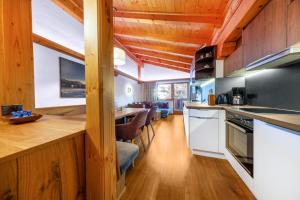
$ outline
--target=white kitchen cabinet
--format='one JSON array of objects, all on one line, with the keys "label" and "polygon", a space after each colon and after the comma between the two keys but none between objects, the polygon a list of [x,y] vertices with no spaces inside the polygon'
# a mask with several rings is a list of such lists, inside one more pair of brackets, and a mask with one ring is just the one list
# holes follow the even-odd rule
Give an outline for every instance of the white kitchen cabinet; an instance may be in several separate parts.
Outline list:
[{"label": "white kitchen cabinet", "polygon": [[183,112],[183,116],[184,124],[186,139],[188,147],[189,145],[189,109],[187,109],[184,105]]},{"label": "white kitchen cabinet", "polygon": [[280,200],[284,199],[293,200],[300,200],[300,192],[299,188],[300,184],[300,137],[299,133],[272,125],[266,123],[261,121],[255,120],[254,123],[254,192],[257,199],[264,200]]},{"label": "white kitchen cabinet", "polygon": [[224,110],[219,110],[219,153],[223,153],[223,154],[225,153],[226,143],[226,124],[225,126],[226,115]]},{"label": "white kitchen cabinet", "polygon": [[192,110],[194,109],[190,110],[189,125],[189,145],[192,150],[195,151],[218,152],[219,150],[219,132],[218,134],[219,129],[218,122],[219,124],[218,114],[218,110]]}]

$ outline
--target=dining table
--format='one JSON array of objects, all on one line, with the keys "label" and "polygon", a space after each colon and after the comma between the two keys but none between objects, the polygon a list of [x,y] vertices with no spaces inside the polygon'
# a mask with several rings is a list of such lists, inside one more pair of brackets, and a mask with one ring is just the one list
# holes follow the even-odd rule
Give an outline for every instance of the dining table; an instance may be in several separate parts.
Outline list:
[{"label": "dining table", "polygon": [[115,111],[115,120],[116,120],[128,117],[129,116],[135,115],[140,112],[148,109],[142,108],[123,108],[120,110]]},{"label": "dining table", "polygon": [[[119,120],[125,118],[129,116],[133,116],[140,112],[149,109],[143,108],[122,108],[122,110],[116,110],[115,113],[115,120]],[[79,121],[85,121],[86,119],[86,114],[81,114],[79,115],[66,116],[63,118]]]}]

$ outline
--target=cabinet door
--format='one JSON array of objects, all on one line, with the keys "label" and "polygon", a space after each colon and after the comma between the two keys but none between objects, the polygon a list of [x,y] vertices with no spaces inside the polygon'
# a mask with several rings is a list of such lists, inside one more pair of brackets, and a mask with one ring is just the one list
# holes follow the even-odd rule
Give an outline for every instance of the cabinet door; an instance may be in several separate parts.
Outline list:
[{"label": "cabinet door", "polygon": [[190,117],[190,148],[194,150],[198,150],[214,152],[218,152],[218,145],[219,141],[218,134],[218,119],[207,119],[192,117]]},{"label": "cabinet door", "polygon": [[188,110],[185,106],[183,109],[184,126],[185,129],[186,141],[189,146],[189,108]]},{"label": "cabinet door", "polygon": [[265,28],[264,21],[264,15],[262,10],[253,20],[252,22],[248,24],[248,26],[244,29],[243,34],[243,44],[244,48],[243,57],[244,66],[245,66],[254,61],[264,56],[263,52],[264,46],[263,48],[264,40],[264,26]]},{"label": "cabinet door", "polygon": [[300,42],[300,22],[299,24],[300,16],[300,0],[293,0],[288,6],[288,17],[287,24],[288,22],[287,33],[287,45],[289,46],[294,44]]},{"label": "cabinet door", "polygon": [[287,28],[286,26],[287,22],[287,1],[283,0],[271,0],[263,9],[243,31],[244,59],[244,65],[246,66],[254,61],[270,54],[278,52],[283,49],[287,46],[286,42],[287,36],[286,32]]},{"label": "cabinet door", "polygon": [[264,34],[263,47],[264,45],[263,54],[265,56],[274,53],[276,53],[286,48],[287,28],[287,1],[285,0],[272,0],[266,6],[263,10],[264,18],[264,23],[265,27]]},{"label": "cabinet door", "polygon": [[233,73],[233,72],[243,68],[243,46],[239,46],[230,56],[225,59],[224,64],[224,76],[228,76]]},{"label": "cabinet door", "polygon": [[225,123],[226,117],[225,112],[224,110],[220,110],[219,113],[219,119],[218,124],[219,122],[219,131],[218,129],[219,136],[219,153],[223,153],[225,152],[226,142],[226,127]]},{"label": "cabinet door", "polygon": [[298,133],[272,125],[256,120],[255,119],[254,126],[254,181],[255,195],[257,199],[264,199],[281,200],[285,199],[292,200],[300,200],[300,192],[299,188],[300,182],[300,135]]}]

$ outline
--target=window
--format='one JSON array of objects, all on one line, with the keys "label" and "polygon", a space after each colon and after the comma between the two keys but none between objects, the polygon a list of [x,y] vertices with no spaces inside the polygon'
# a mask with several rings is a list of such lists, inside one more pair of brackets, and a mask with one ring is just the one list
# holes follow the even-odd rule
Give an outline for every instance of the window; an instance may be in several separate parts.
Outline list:
[{"label": "window", "polygon": [[157,88],[157,91],[158,99],[162,99],[166,100],[167,99],[172,99],[172,85],[170,84],[159,84]]},{"label": "window", "polygon": [[177,99],[187,99],[188,97],[188,84],[186,83],[175,83],[174,86],[174,98]]}]

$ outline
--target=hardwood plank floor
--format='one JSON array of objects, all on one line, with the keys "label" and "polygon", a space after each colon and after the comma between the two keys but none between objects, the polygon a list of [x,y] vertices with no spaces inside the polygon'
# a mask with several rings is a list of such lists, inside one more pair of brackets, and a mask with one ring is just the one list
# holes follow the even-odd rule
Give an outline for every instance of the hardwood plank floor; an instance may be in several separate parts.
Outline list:
[{"label": "hardwood plank floor", "polygon": [[[146,153],[142,153],[136,162],[134,168],[129,170],[126,177],[127,187],[125,192],[120,199],[124,200],[211,200],[215,199],[222,200],[242,200],[255,199],[242,181],[234,171],[226,160],[203,157],[197,156],[193,156],[187,147],[184,132],[182,115],[173,115],[167,119],[156,122],[154,126],[156,133],[155,137]],[[143,134],[146,140],[145,130]]]}]

